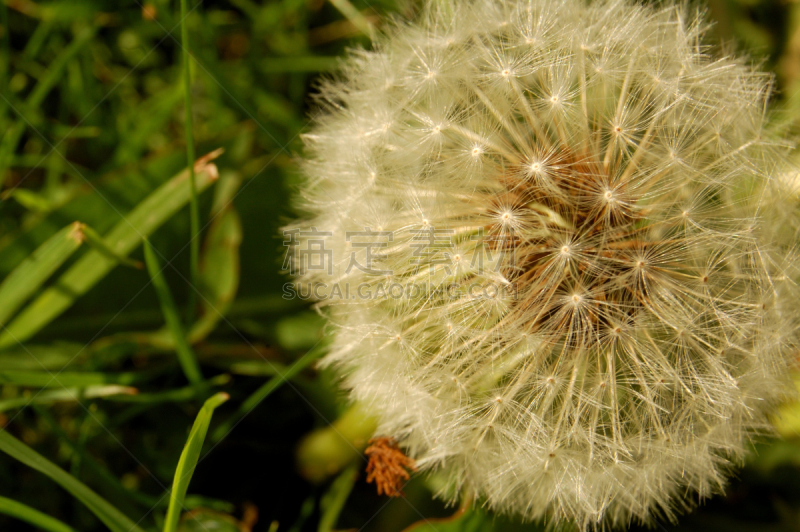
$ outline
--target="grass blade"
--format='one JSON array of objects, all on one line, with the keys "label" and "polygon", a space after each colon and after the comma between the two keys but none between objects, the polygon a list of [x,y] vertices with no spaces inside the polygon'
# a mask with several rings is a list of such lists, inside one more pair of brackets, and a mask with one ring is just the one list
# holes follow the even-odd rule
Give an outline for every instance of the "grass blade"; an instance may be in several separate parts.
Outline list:
[{"label": "grass blade", "polygon": [[318,532],[333,532],[341,512],[351,492],[358,477],[361,463],[349,467],[334,480],[329,489],[322,498],[320,502],[321,512],[318,528]]},{"label": "grass blade", "polygon": [[68,342],[57,342],[52,344],[34,345],[29,345],[19,349],[5,351],[2,355],[3,370],[21,370],[40,371],[44,369],[49,370],[62,371],[70,367],[74,368],[85,362],[90,352],[87,348],[83,352],[84,344]]},{"label": "grass blade", "polygon": [[150,405],[167,402],[184,402],[193,400],[202,396],[203,392],[207,393],[210,388],[218,386],[222,386],[229,383],[231,379],[230,374],[222,374],[197,384],[191,384],[180,388],[159,392],[130,394],[128,395],[118,395],[107,398],[112,401],[135,404]]},{"label": "grass blade", "polygon": [[142,269],[144,265],[137,261],[129,258],[117,252],[93,229],[87,225],[81,223],[81,229],[86,242],[90,246],[105,255],[123,265],[138,269]]},{"label": "grass blade", "polygon": [[26,522],[34,526],[38,530],[42,530],[48,532],[75,532],[75,530],[64,523],[37,510],[17,501],[0,496],[0,514],[4,514]]},{"label": "grass blade", "polygon": [[29,447],[4,430],[0,430],[0,450],[29,467],[45,475],[54,481],[80,501],[101,521],[113,532],[144,532],[135,523],[88,487]]},{"label": "grass blade", "polygon": [[353,25],[366,35],[372,37],[374,30],[372,25],[361,12],[360,13],[349,0],[330,0],[334,7],[342,13]]},{"label": "grass blade", "polygon": [[10,273],[0,286],[0,325],[6,323],[16,310],[30,298],[53,273],[77,250],[83,240],[82,228],[80,223],[76,222],[59,231],[40,246],[26,259]]},{"label": "grass blade", "polygon": [[[46,290],[20,313],[0,335],[0,350],[28,339],[72,305],[76,299],[88,291],[118,264],[117,260],[97,250],[92,250],[87,253],[61,276],[55,286]],[[151,234],[189,201],[190,191],[188,180],[188,171],[185,170],[154,191],[110,231],[104,239],[119,256],[126,256],[140,244],[143,238]],[[198,190],[203,190],[218,178],[217,167],[208,161],[219,155],[219,151],[203,156],[196,164]]]},{"label": "grass blade", "polygon": [[288,380],[292,378],[308,366],[322,355],[322,350],[311,350],[299,359],[282,373],[277,374],[271,378],[248,397],[239,407],[234,414],[217,427],[212,434],[211,441],[216,442],[220,441],[233,427],[239,420],[256,407],[272,393]]},{"label": "grass blade", "polygon": [[175,532],[189,483],[194,472],[208,429],[213,412],[217,407],[229,399],[229,394],[221,392],[214,395],[207,400],[198,414],[193,425],[186,444],[181,455],[176,471],[170,496],[170,502],[164,525],[163,532]]},{"label": "grass blade", "polygon": [[181,322],[176,305],[162,273],[160,264],[149,242],[144,240],[144,253],[146,265],[158,297],[165,320],[174,340],[176,353],[180,364],[189,382],[195,384],[200,383],[203,379],[202,373],[196,357],[188,343]]},{"label": "grass blade", "polygon": [[0,399],[0,412],[20,408],[24,408],[30,405],[49,405],[62,402],[71,403],[76,402],[80,399],[111,398],[118,396],[135,396],[138,392],[136,388],[117,385],[102,385],[83,388],[63,388],[56,390],[47,390],[37,393],[31,397],[28,393],[20,396],[8,399]]},{"label": "grass blade", "polygon": [[131,385],[148,379],[153,376],[153,372],[133,372],[113,373],[91,372],[67,372],[63,371],[53,374],[47,371],[13,370],[0,370],[0,384],[11,384],[28,387],[75,387],[79,388],[102,385]]}]

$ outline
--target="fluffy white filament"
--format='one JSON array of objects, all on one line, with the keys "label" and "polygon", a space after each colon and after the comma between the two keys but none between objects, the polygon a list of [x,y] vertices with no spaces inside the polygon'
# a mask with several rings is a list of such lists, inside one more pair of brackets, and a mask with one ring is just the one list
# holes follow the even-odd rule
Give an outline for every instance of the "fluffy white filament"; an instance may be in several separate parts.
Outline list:
[{"label": "fluffy white filament", "polygon": [[[677,6],[650,8],[622,1],[538,0],[437,0],[414,23],[397,25],[375,43],[374,50],[354,52],[344,63],[342,76],[320,88],[323,113],[307,136],[307,179],[300,206],[311,215],[295,228],[324,231],[331,272],[298,261],[300,280],[348,290],[350,297],[326,297],[336,339],[327,361],[341,367],[352,396],[380,416],[380,434],[395,437],[422,468],[441,471],[448,482],[441,495],[453,499],[472,495],[493,508],[531,518],[570,519],[583,528],[667,517],[692,505],[691,491],[704,497],[724,487],[726,468],[744,454],[750,436],[766,428],[764,412],[787,393],[787,368],[794,349],[798,315],[792,283],[788,282],[789,249],[776,243],[766,219],[784,210],[780,179],[785,149],[767,137],[763,127],[770,79],[732,58],[713,59],[702,49],[703,25]],[[396,298],[380,291],[391,285],[415,288]],[[301,234],[300,250],[316,238]]]}]

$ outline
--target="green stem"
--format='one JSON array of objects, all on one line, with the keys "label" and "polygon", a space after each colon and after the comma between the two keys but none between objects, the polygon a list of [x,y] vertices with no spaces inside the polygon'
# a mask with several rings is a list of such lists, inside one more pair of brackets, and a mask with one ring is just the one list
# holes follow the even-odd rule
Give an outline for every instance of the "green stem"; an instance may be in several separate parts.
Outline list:
[{"label": "green stem", "polygon": [[[188,169],[189,167],[190,195],[190,281],[193,287],[197,287],[199,279],[199,239],[200,225],[194,166],[195,157],[191,100],[191,83],[190,60],[187,19],[188,13],[188,0],[180,0],[181,32],[181,38],[183,62],[182,72],[185,103],[185,128]],[[187,324],[191,324],[194,317],[194,309],[196,302],[196,291],[190,288],[188,297]]]}]

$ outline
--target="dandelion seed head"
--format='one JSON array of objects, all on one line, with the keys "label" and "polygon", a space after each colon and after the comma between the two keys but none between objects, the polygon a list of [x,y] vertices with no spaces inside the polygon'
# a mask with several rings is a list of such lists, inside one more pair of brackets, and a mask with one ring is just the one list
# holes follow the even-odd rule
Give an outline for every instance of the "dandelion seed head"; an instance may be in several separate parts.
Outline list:
[{"label": "dandelion seed head", "polygon": [[[378,433],[397,442],[421,470],[438,475],[443,499],[476,498],[489,507],[529,519],[573,520],[582,530],[672,518],[701,498],[722,490],[728,470],[742,459],[751,438],[769,430],[766,413],[791,392],[787,372],[797,348],[798,312],[798,173],[786,163],[787,143],[767,134],[765,109],[772,81],[734,57],[715,58],[702,46],[706,25],[678,6],[647,7],[621,0],[508,0],[445,0],[428,5],[414,22],[398,24],[376,40],[373,50],[352,52],[339,77],[324,84],[318,97],[324,110],[305,137],[307,154],[300,206],[310,216],[295,226],[330,230],[331,271],[298,263],[300,282],[374,287],[387,277],[400,284],[426,283],[420,291],[401,297],[321,301],[334,325],[333,344],[325,363],[339,367],[352,397],[380,418]],[[374,254],[372,266],[381,276],[348,265],[366,251],[343,234],[368,227],[390,232],[393,239]],[[299,249],[306,249],[314,237],[300,237]]]}]

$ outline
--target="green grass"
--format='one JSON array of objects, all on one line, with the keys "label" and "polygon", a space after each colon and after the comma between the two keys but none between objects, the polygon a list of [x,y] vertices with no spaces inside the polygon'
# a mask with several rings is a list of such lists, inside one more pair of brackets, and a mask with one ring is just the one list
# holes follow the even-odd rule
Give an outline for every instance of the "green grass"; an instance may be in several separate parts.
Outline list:
[{"label": "green grass", "polygon": [[[366,45],[382,14],[414,12],[413,1],[317,0],[223,1],[0,0],[0,427],[0,529],[66,531],[244,530],[301,532],[352,527],[368,531],[427,530],[540,530],[539,525],[515,525],[478,510],[461,515],[430,498],[437,479],[418,476],[405,488],[406,499],[381,499],[364,480],[361,433],[372,424],[349,415],[335,376],[312,365],[325,351],[324,323],[304,302],[283,300],[283,224],[293,216],[290,198],[298,183],[296,159],[312,108],[308,96],[317,77],[333,71],[346,46]],[[800,518],[800,443],[792,440],[764,447],[724,498],[718,497],[668,530],[792,530]],[[716,0],[710,3],[716,33],[776,71],[781,127],[797,129],[800,66],[800,7],[766,0]],[[301,440],[317,465],[313,483],[305,479],[296,461]]]}]

